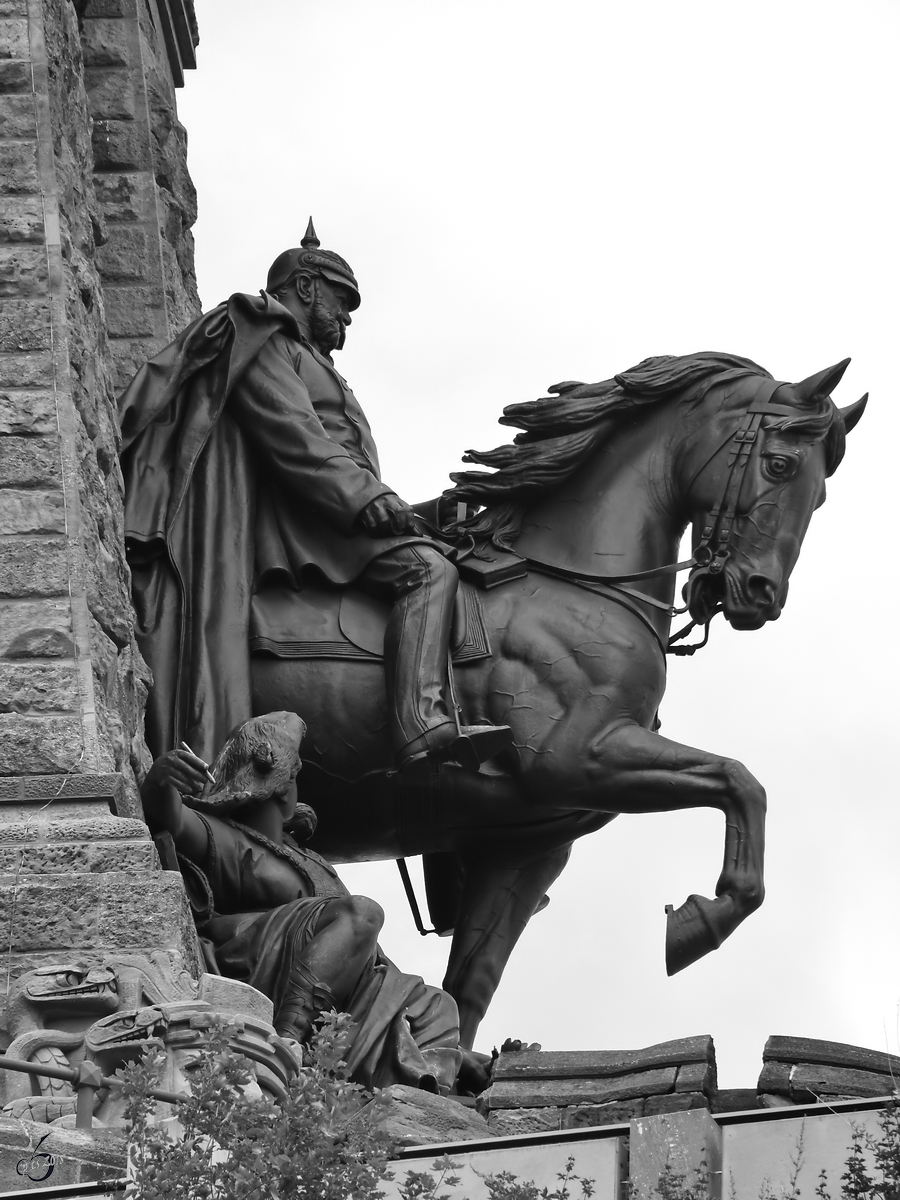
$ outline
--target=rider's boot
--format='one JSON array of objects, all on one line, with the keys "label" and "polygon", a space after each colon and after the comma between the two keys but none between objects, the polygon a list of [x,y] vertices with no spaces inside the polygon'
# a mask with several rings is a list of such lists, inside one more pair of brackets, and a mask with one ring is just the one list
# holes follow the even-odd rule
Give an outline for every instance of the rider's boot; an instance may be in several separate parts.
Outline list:
[{"label": "rider's boot", "polygon": [[455,721],[450,721],[427,731],[406,745],[398,756],[400,771],[408,777],[426,764],[445,762],[454,762],[471,771],[477,771],[479,766],[512,745],[513,735],[509,726],[479,725],[457,725]]},{"label": "rider's boot", "polygon": [[449,649],[458,584],[457,570],[436,548],[425,545],[407,545],[378,557],[368,567],[362,581],[392,590],[394,601],[384,639],[385,677],[398,764],[404,777],[430,772],[432,764],[451,760],[472,771],[513,743],[509,726],[459,725],[453,715],[452,687],[449,675]]}]

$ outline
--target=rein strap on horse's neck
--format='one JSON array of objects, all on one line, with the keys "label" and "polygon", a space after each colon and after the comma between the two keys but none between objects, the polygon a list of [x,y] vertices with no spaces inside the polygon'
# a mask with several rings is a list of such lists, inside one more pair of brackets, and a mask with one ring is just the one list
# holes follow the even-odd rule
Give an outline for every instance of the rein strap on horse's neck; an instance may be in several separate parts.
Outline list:
[{"label": "rein strap on horse's neck", "polygon": [[732,442],[736,444],[727,463],[728,473],[721,495],[710,512],[697,546],[689,559],[636,572],[612,575],[574,571],[530,558],[523,559],[531,570],[567,581],[600,595],[604,589],[638,616],[650,629],[663,652],[681,655],[691,654],[708,643],[711,616],[704,622],[705,630],[703,641],[692,645],[672,647],[701,622],[693,621],[671,637],[666,645],[646,615],[628,601],[626,597],[655,607],[671,617],[687,611],[687,607],[679,608],[622,585],[655,578],[688,569],[695,573],[717,574],[723,569],[730,552],[730,544],[745,474],[765,416],[796,416],[796,408],[772,402],[774,394],[784,385],[784,381],[763,379],[754,397],[747,406],[738,429],[727,436],[697,470],[691,480],[690,487],[711,462]]}]

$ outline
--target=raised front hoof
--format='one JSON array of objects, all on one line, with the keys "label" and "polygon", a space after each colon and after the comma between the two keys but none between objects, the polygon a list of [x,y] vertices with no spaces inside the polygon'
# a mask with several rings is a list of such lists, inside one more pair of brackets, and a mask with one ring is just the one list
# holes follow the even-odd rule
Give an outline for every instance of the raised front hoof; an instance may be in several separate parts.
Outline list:
[{"label": "raised front hoof", "polygon": [[711,951],[717,949],[731,930],[723,928],[723,898],[713,900],[693,894],[676,911],[671,904],[666,906],[667,921],[666,938],[666,973],[671,976],[695,962]]}]

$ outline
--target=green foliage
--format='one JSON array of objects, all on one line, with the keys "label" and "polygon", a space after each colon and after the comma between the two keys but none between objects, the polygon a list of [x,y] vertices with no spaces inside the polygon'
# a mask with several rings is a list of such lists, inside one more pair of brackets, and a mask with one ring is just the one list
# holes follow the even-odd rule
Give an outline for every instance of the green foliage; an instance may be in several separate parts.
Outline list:
[{"label": "green foliage", "polygon": [[312,1038],[306,1062],[281,1105],[245,1094],[253,1079],[249,1062],[229,1048],[229,1027],[214,1027],[190,1075],[191,1096],[177,1106],[178,1133],[152,1123],[157,1104],[146,1093],[157,1084],[163,1055],[157,1050],[123,1072],[131,1143],[133,1181],[128,1185],[128,1200],[283,1200],[308,1197],[317,1200],[369,1200],[382,1195],[379,1185],[389,1175],[387,1164],[393,1147],[376,1121],[356,1122],[370,1095],[348,1080],[343,1060],[349,1037],[350,1017],[329,1013]]},{"label": "green foliage", "polygon": [[[490,1200],[575,1200],[575,1194],[569,1191],[569,1184],[579,1184],[578,1195],[587,1200],[595,1194],[593,1180],[585,1179],[574,1173],[574,1157],[568,1157],[565,1172],[558,1173],[559,1187],[551,1192],[547,1187],[539,1189],[533,1182],[523,1181],[510,1172],[504,1172],[480,1176],[488,1189]],[[460,1177],[449,1173],[460,1168],[448,1155],[433,1161],[432,1170],[437,1176],[424,1172],[407,1171],[405,1183],[399,1186],[401,1200],[452,1200],[450,1194],[439,1190],[443,1186],[454,1187],[461,1183]]]},{"label": "green foliage", "polygon": [[574,1158],[570,1156],[567,1161],[565,1171],[557,1174],[561,1186],[552,1192],[545,1188],[539,1190],[533,1183],[519,1181],[516,1176],[508,1172],[503,1172],[496,1175],[481,1176],[489,1190],[490,1200],[569,1200],[573,1195],[569,1189],[569,1184],[580,1184],[579,1193],[585,1200],[594,1194],[594,1182],[574,1174]]}]

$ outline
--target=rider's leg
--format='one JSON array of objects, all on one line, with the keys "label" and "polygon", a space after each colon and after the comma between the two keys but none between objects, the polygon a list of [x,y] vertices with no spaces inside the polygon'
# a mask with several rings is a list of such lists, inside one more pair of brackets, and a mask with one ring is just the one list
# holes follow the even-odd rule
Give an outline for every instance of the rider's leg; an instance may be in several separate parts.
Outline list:
[{"label": "rider's leg", "polygon": [[463,739],[447,703],[448,679],[448,657],[458,583],[457,570],[438,550],[427,544],[405,544],[373,560],[356,582],[362,589],[390,596],[393,606],[385,634],[385,674],[394,745],[401,764],[425,755],[451,754],[461,741],[489,752],[479,754],[479,762],[497,752],[510,740],[504,728],[489,726],[465,729]]},{"label": "rider's leg", "polygon": [[306,1040],[316,1019],[320,1014],[342,1006],[349,999],[374,951],[384,918],[383,911],[375,901],[358,895],[334,898],[324,906],[316,924],[315,933],[299,953],[295,951],[274,1023],[278,1034],[300,1041]]},{"label": "rider's leg", "polygon": [[417,750],[427,750],[454,740],[457,728],[446,703],[448,655],[458,583],[457,570],[438,550],[423,544],[402,545],[372,561],[357,582],[363,589],[389,595],[393,605],[385,634],[385,673],[395,751],[402,757]]}]

